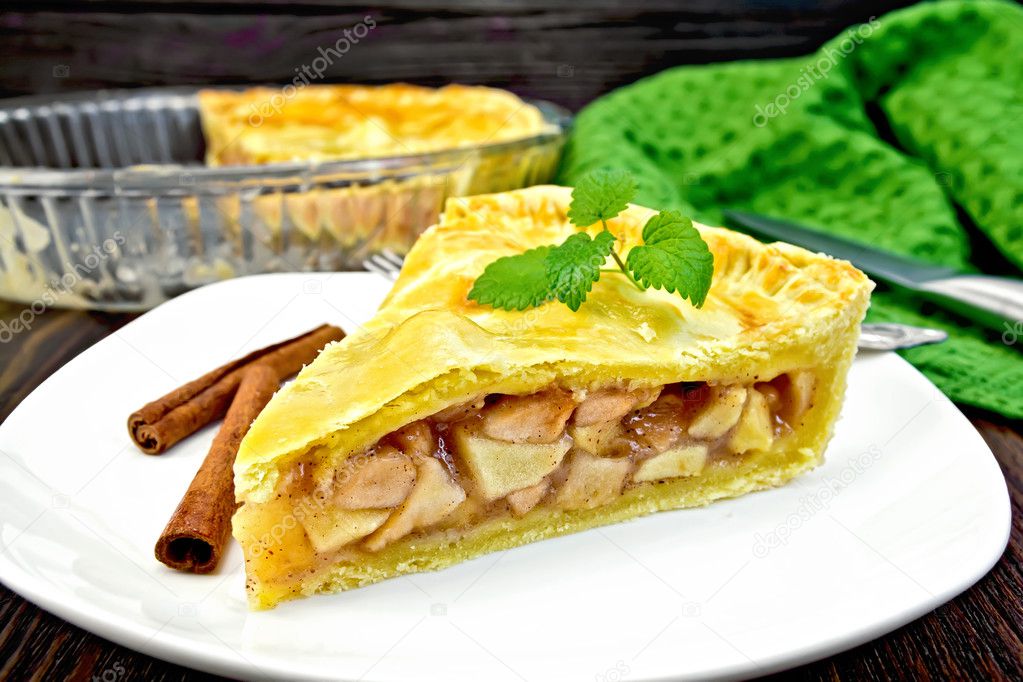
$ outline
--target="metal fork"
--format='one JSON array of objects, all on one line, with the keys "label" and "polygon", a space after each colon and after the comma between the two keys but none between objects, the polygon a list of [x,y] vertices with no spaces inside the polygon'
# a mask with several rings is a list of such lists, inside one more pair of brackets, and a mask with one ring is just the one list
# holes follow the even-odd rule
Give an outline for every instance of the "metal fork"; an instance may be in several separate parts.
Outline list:
[{"label": "metal fork", "polygon": [[860,349],[873,350],[893,350],[910,348],[922,345],[940,343],[948,339],[948,335],[944,330],[894,323],[870,323],[862,325],[858,346]]},{"label": "metal fork", "polygon": [[403,258],[389,249],[385,249],[371,255],[363,261],[364,268],[369,271],[382,276],[392,281],[396,280],[403,264]]},{"label": "metal fork", "polygon": [[[868,350],[893,350],[909,348],[922,345],[944,342],[949,336],[942,330],[895,323],[873,323],[862,325],[861,335],[858,341],[858,348]],[[362,261],[365,269],[393,281],[397,278],[403,264],[403,258],[389,249],[384,249]]]}]

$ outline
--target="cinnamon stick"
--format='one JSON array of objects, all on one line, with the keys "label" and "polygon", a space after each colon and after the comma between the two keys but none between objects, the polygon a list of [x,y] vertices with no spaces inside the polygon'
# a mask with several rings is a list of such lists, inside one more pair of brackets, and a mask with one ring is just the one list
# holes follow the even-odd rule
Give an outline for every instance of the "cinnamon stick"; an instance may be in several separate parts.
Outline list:
[{"label": "cinnamon stick", "polygon": [[202,574],[212,572],[216,567],[229,539],[231,528],[231,518],[236,508],[233,480],[233,464],[241,441],[252,422],[267,403],[279,386],[278,374],[269,366],[257,364],[243,371],[239,387],[225,418],[204,461],[156,544],[155,555],[159,561],[174,569]]},{"label": "cinnamon stick", "polygon": [[244,371],[255,364],[265,365],[275,371],[279,382],[296,372],[315,358],[319,350],[329,342],[342,339],[345,333],[340,328],[325,324],[298,337],[263,348],[215,369],[148,404],[129,416],[128,427],[131,438],[144,453],[155,455],[161,453],[179,441],[225,414],[237,389]]}]

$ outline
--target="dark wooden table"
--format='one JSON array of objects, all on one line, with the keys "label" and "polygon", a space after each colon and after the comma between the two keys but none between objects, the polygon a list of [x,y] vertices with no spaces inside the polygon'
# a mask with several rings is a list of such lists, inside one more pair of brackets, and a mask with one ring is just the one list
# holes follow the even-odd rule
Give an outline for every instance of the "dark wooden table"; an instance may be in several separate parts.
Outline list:
[{"label": "dark wooden table", "polygon": [[[991,572],[966,593],[919,620],[891,634],[842,654],[785,674],[808,680],[843,680],[896,678],[933,679],[1023,679],[1023,481],[1023,441],[1019,426],[978,417],[972,420],[995,454],[1007,481],[1014,513],[1009,547]],[[210,677],[126,649],[60,620],[0,585],[0,679],[83,679],[113,682],[132,679],[184,680]],[[0,421],[6,417],[35,387],[72,357],[132,319],[131,315],[113,315],[65,311],[49,311],[35,319],[33,328],[0,345]],[[0,320],[8,321],[23,310],[20,305],[0,302]]]}]

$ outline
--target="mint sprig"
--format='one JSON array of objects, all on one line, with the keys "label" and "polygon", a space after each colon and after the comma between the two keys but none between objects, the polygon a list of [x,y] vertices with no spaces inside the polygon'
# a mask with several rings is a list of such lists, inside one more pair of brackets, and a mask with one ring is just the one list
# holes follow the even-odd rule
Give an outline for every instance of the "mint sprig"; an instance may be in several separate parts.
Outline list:
[{"label": "mint sprig", "polygon": [[[507,310],[523,310],[556,299],[574,311],[578,310],[603,272],[623,275],[642,292],[647,286],[677,293],[697,307],[701,307],[705,301],[713,273],[713,256],[691,221],[676,211],[662,211],[648,221],[642,230],[643,244],[632,247],[625,262],[614,249],[616,239],[607,222],[619,215],[635,197],[637,186],[631,175],[622,170],[599,170],[582,177],[573,191],[568,217],[573,224],[584,229],[599,222],[602,229],[595,237],[585,232],[573,233],[560,244],[538,247],[521,254],[499,258],[487,266],[468,294],[468,298],[481,304]],[[618,270],[602,268],[609,256],[614,260]]]}]

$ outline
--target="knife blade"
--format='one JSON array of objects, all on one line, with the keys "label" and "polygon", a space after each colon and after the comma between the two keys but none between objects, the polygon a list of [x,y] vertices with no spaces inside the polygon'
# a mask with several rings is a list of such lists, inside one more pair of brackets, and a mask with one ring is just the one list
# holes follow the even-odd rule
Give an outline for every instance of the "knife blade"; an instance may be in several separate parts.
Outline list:
[{"label": "knife blade", "polygon": [[948,267],[929,264],[887,252],[784,220],[738,210],[727,209],[723,212],[726,218],[756,236],[787,242],[848,261],[875,278],[918,295],[1001,333],[1019,329],[1023,322],[1023,281],[1013,278],[964,273]]}]

